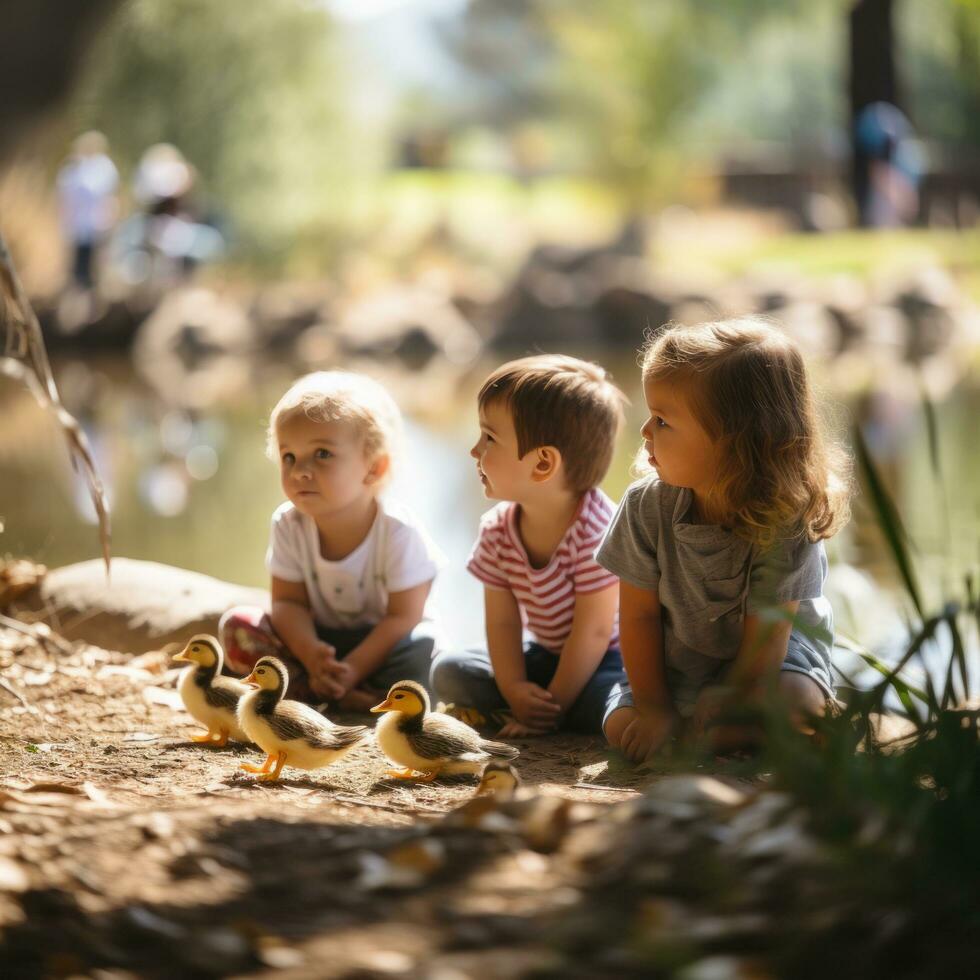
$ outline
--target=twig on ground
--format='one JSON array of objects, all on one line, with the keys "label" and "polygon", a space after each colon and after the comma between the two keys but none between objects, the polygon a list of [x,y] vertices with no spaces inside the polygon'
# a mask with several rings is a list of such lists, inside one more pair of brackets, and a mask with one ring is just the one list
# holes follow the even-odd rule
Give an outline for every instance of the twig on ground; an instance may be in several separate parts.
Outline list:
[{"label": "twig on ground", "polygon": [[23,706],[28,707],[28,703],[22,695],[0,676],[0,688],[6,691],[18,700]]},{"label": "twig on ground", "polygon": [[576,782],[571,784],[572,788],[576,788],[595,791],[624,793],[632,795],[638,795],[639,791],[637,789],[626,787],[604,786],[599,784],[595,784],[583,782]]},{"label": "twig on ground", "polygon": [[62,654],[69,654],[73,652],[71,645],[55,633],[44,623],[26,624],[10,617],[0,614],[0,625],[14,631],[30,637],[43,646],[52,645]]},{"label": "twig on ground", "polygon": [[448,812],[442,809],[428,806],[422,804],[406,804],[386,803],[371,801],[349,794],[340,793],[333,796],[334,800],[338,802],[374,808],[399,813],[424,812],[442,815]]}]

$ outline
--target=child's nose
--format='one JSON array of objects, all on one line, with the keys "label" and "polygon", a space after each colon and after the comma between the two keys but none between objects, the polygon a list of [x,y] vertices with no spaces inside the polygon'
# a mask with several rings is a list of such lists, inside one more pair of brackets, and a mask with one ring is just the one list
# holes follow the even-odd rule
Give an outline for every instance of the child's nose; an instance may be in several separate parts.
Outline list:
[{"label": "child's nose", "polygon": [[481,441],[479,440],[471,447],[470,454],[474,459],[478,459],[480,454],[479,452]]}]

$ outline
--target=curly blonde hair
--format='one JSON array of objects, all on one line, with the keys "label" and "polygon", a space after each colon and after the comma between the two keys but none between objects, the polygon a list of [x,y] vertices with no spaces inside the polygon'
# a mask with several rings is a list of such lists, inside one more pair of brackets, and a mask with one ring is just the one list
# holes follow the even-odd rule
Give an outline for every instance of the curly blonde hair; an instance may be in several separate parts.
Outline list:
[{"label": "curly blonde hair", "polygon": [[757,316],[703,323],[696,326],[670,325],[649,340],[642,353],[643,379],[678,384],[689,398],[690,410],[720,451],[719,477],[706,503],[711,514],[723,514],[735,533],[763,549],[783,537],[804,537],[812,542],[831,537],[848,521],[851,490],[850,461],[841,446],[825,439],[802,354],[790,337]]},{"label": "curly blonde hair", "polygon": [[341,371],[319,371],[304,376],[297,380],[279,400],[271,413],[267,432],[266,455],[274,461],[278,458],[277,427],[281,421],[301,413],[318,422],[345,422],[353,425],[363,440],[365,455],[370,461],[385,455],[394,463],[401,445],[403,430],[401,415],[392,397],[379,383],[364,375]]}]

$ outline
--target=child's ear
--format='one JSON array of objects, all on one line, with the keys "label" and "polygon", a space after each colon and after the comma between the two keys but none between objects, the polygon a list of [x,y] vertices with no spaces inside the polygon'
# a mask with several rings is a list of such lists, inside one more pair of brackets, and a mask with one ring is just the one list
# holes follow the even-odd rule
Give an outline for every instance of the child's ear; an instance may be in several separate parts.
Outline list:
[{"label": "child's ear", "polygon": [[369,485],[375,484],[382,480],[388,472],[390,468],[390,457],[385,454],[379,454],[372,462],[365,478],[365,483]]},{"label": "child's ear", "polygon": [[561,467],[562,459],[560,451],[551,445],[533,449],[536,459],[531,474],[532,482],[543,483],[554,477]]}]

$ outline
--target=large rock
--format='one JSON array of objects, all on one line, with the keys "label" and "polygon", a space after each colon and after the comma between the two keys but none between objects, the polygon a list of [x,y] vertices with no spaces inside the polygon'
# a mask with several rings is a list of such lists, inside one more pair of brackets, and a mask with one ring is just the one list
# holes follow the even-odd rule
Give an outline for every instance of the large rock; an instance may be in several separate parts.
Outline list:
[{"label": "large rock", "polygon": [[157,563],[115,557],[112,562],[111,578],[107,580],[101,559],[52,569],[33,591],[17,601],[12,612],[44,612],[46,620],[64,637],[71,640],[82,640],[107,649],[141,653],[174,642],[182,642],[197,633],[215,633],[220,615],[234,604],[253,604],[268,608],[269,598],[265,590],[235,585],[198,573]]}]

